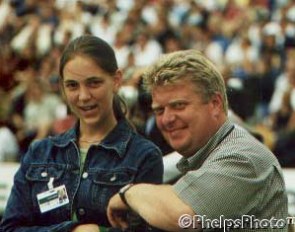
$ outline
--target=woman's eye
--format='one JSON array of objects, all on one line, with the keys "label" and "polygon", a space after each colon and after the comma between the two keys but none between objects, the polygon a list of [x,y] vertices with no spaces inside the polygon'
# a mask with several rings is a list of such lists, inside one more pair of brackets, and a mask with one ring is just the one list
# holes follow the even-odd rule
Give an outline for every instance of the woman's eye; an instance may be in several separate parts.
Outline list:
[{"label": "woman's eye", "polygon": [[101,85],[102,81],[100,80],[89,80],[87,83],[88,86],[91,87],[97,87]]},{"label": "woman's eye", "polygon": [[74,82],[69,82],[65,84],[65,87],[70,90],[73,90],[77,88],[78,86],[78,84]]}]

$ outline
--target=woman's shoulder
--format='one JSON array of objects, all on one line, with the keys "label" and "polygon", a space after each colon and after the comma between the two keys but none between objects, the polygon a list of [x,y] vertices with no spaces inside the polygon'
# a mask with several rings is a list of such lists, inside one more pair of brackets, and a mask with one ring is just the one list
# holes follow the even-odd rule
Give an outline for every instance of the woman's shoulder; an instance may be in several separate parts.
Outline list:
[{"label": "woman's shoulder", "polygon": [[48,150],[51,150],[52,144],[49,138],[44,138],[42,139],[34,140],[30,145],[28,149],[24,155],[22,161],[22,163],[24,166],[29,165],[32,163],[36,163],[36,162],[40,163],[44,161],[47,157],[46,156]]},{"label": "woman's shoulder", "polygon": [[49,136],[41,139],[35,140],[31,143],[25,155],[26,158],[31,159],[38,159],[41,153],[43,158],[50,154],[54,147],[64,147],[69,143],[75,138],[71,130],[70,130],[66,132],[61,134]]},{"label": "woman's shoulder", "polygon": [[136,128],[127,120],[126,119],[118,121],[118,124],[114,130],[107,136],[106,140],[109,144],[110,142],[123,143],[129,143],[129,147],[130,145],[139,146],[145,146],[153,148],[157,148],[157,146],[151,141],[146,138],[136,130]]},{"label": "woman's shoulder", "polygon": [[34,140],[30,145],[29,148],[30,150],[39,149],[42,147],[46,147],[52,145],[52,142],[50,137],[44,137],[46,138],[38,139]]},{"label": "woman's shoulder", "polygon": [[153,142],[142,135],[136,132],[134,132],[131,137],[130,144],[131,147],[133,147],[140,152],[147,153],[152,153],[157,154],[162,156],[162,153],[159,147],[154,143]]},{"label": "woman's shoulder", "polygon": [[153,142],[141,134],[135,131],[132,136],[132,138],[136,144],[144,144],[148,146],[154,147],[158,147]]}]

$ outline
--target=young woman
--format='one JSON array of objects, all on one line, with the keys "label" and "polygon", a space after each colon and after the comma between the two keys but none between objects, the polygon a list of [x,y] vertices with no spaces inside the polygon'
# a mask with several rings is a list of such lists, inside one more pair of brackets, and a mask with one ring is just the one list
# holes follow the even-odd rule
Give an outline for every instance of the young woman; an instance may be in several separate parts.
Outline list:
[{"label": "young woman", "polygon": [[106,208],[110,197],[119,191],[121,187],[129,183],[147,182],[152,183],[161,183],[163,171],[162,157],[159,149],[153,144],[136,133],[126,120],[122,108],[122,103],[117,94],[122,78],[122,73],[118,68],[113,49],[102,39],[89,35],[85,35],[74,40],[65,48],[60,61],[60,81],[62,92],[71,110],[79,119],[75,127],[63,134],[34,142],[25,156],[18,171],[15,176],[14,184],[3,218],[0,228],[5,231],[64,231],[103,231],[99,226],[109,227],[106,213]]}]

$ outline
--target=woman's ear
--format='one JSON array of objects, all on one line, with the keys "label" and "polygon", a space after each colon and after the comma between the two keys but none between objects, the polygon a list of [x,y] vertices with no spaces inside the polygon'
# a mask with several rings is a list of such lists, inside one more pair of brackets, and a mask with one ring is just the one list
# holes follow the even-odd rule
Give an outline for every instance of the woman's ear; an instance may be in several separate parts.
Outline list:
[{"label": "woman's ear", "polygon": [[118,69],[115,74],[114,79],[114,92],[117,93],[122,83],[123,75],[122,71],[119,69]]}]

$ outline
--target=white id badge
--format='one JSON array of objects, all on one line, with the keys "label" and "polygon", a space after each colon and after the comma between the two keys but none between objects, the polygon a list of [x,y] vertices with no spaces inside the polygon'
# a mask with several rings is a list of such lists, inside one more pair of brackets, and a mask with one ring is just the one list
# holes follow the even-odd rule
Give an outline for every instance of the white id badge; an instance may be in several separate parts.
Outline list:
[{"label": "white id badge", "polygon": [[60,207],[69,203],[69,199],[67,193],[65,185],[61,185],[61,186],[56,187],[49,190],[45,192],[38,194],[37,193],[37,198],[39,206],[41,213],[43,213]]}]

